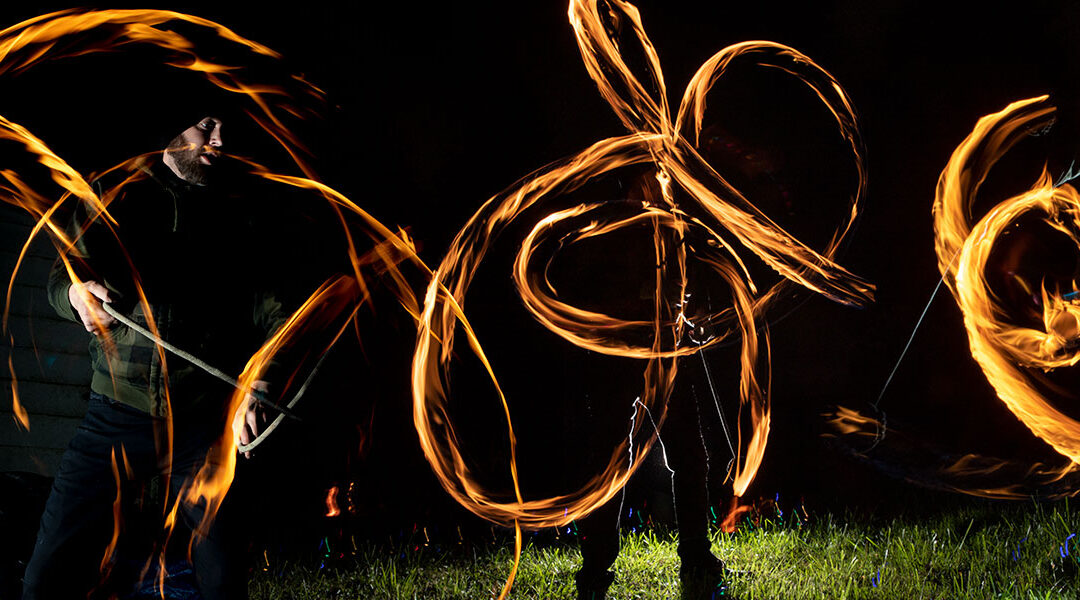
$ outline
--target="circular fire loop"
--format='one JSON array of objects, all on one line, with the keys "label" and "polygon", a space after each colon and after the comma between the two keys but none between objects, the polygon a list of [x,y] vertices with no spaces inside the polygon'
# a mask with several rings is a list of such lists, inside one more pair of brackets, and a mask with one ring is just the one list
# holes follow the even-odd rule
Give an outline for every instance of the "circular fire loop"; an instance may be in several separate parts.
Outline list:
[{"label": "circular fire loop", "polygon": [[1055,408],[1028,370],[1033,368],[1047,371],[1080,363],[1080,305],[1074,280],[1071,289],[1047,288],[1045,281],[1038,293],[1042,328],[1017,325],[1011,310],[992,292],[986,278],[988,259],[1008,228],[1023,218],[1034,217],[1080,247],[1080,195],[1069,183],[1056,187],[1046,171],[1029,190],[996,205],[975,223],[970,215],[980,186],[997,161],[1030,132],[1044,128],[1053,122],[1054,107],[1047,104],[1047,95],[1015,102],[999,112],[981,118],[973,131],[954,152],[939,179],[933,211],[939,269],[963,314],[971,352],[1001,400],[1030,430],[1075,464],[1080,464],[1080,422]]},{"label": "circular fire loop", "polygon": [[[734,493],[743,494],[759,467],[769,432],[769,379],[767,334],[759,332],[757,320],[788,285],[797,284],[841,303],[858,304],[871,300],[873,287],[831,260],[856,217],[866,183],[861,140],[851,103],[835,79],[804,55],[791,48],[770,42],[747,42],[727,47],[708,60],[691,80],[673,121],[658,59],[634,5],[621,1],[573,0],[568,13],[586,66],[600,92],[631,133],[599,141],[573,157],[551,164],[487,201],[459,232],[428,286],[413,363],[414,420],[424,453],[444,488],[466,508],[491,521],[531,528],[565,524],[586,514],[619,492],[656,439],[655,431],[628,456],[628,441],[613,450],[605,468],[581,489],[559,497],[523,499],[518,482],[513,426],[506,398],[475,334],[464,318],[466,293],[488,250],[516,219],[544,212],[545,203],[615,169],[650,164],[661,193],[630,217],[604,217],[595,205],[582,205],[540,216],[516,254],[513,277],[524,306],[540,324],[574,345],[602,353],[645,360],[645,385],[638,401],[661,420],[676,373],[676,359],[720,341],[718,337],[700,346],[679,346],[688,323],[680,305],[664,299],[685,297],[688,252],[703,258],[710,272],[731,286],[732,308],[696,317],[741,333],[740,407],[749,409],[752,430],[733,465]],[[806,84],[828,108],[853,153],[859,184],[850,201],[851,209],[827,247],[818,253],[785,232],[715,171],[696,149],[710,90],[735,61],[748,61],[787,72]],[[634,321],[562,303],[543,274],[561,246],[643,223],[652,225],[658,267],[653,319]],[[503,406],[510,434],[510,470],[515,485],[512,499],[504,490],[487,489],[470,476],[448,409],[449,370],[456,335],[463,334],[485,367]],[[779,283],[759,294],[734,246],[746,248],[782,276]],[[621,56],[632,45],[645,56],[646,77],[637,77]],[[695,238],[707,239],[709,248],[687,247],[691,228]],[[631,440],[644,424],[639,420],[634,422]],[[560,243],[551,243],[557,230]],[[650,344],[631,341],[651,338]]]}]

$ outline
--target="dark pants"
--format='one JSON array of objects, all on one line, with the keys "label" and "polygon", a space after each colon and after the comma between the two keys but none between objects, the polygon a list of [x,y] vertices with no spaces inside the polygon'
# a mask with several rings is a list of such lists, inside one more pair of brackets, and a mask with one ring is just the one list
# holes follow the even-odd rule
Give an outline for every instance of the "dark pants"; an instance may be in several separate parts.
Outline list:
[{"label": "dark pants", "polygon": [[[170,509],[176,501],[182,484],[202,466],[208,452],[224,429],[224,414],[199,415],[203,420],[177,417],[174,424],[174,446],[171,466],[160,444],[164,442],[165,421],[91,392],[87,413],[64,455],[43,513],[32,557],[25,572],[23,600],[70,600],[110,594],[102,584],[102,560],[114,532],[114,505],[118,494],[112,459],[115,452],[119,475],[123,483],[145,482],[157,475],[164,475],[169,483],[168,501]],[[230,520],[228,500],[210,526],[196,531],[206,507],[181,500],[178,513],[194,533],[191,558],[203,599],[246,599],[246,567],[240,537],[226,529],[237,525]],[[123,454],[127,457],[129,469],[125,469]]]},{"label": "dark pants", "polygon": [[[701,436],[699,406],[693,393],[684,386],[679,386],[669,400],[668,412],[661,434],[669,467],[673,470],[673,485],[675,514],[679,531],[678,553],[684,565],[702,563],[711,550],[708,538],[708,503],[707,486],[708,466],[705,446]],[[619,494],[578,522],[582,560],[579,579],[601,579],[614,563],[619,553],[619,525],[622,508],[622,494]],[[659,452],[659,442],[652,451]]]}]

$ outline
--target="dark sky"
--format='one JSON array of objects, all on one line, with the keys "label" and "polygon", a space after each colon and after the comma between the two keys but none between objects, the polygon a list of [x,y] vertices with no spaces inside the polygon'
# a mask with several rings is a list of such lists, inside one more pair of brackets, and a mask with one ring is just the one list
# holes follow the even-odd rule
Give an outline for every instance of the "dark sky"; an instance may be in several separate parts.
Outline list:
[{"label": "dark sky", "polygon": [[[832,404],[863,407],[876,398],[938,279],[930,211],[936,180],[954,147],[968,134],[978,118],[1015,100],[1046,92],[1062,95],[1064,111],[1078,111],[1076,41],[1080,35],[1080,5],[1028,1],[1008,11],[988,11],[983,3],[844,1],[796,4],[668,1],[640,3],[645,26],[659,54],[672,103],[701,62],[730,43],[761,38],[795,46],[836,76],[856,103],[867,148],[870,182],[864,215],[839,262],[877,285],[877,303],[860,310],[813,298],[772,328],[775,425],[762,486],[798,494],[842,478],[819,460],[820,411]],[[452,3],[429,7],[421,3],[389,3],[344,9],[300,3],[282,12],[220,4],[208,9],[175,7],[220,22],[285,54],[287,64],[327,90],[334,109],[322,159],[325,178],[389,225],[409,226],[429,264],[436,264],[455,233],[484,200],[548,162],[571,155],[595,141],[625,132],[586,74],[562,3]],[[1004,409],[970,357],[958,309],[946,293],[936,300],[882,405],[898,423],[953,452],[980,451],[1006,456],[1053,456]],[[784,125],[789,116],[784,85],[764,80],[727,110],[715,106],[721,125],[736,131],[743,122],[767,122],[761,140],[750,131],[739,134],[746,147],[780,156],[769,168],[806,203],[798,214],[826,213],[835,201],[814,196],[816,187],[850,189],[850,173],[824,178],[815,166],[851,164],[815,155],[792,134],[805,124]],[[83,95],[114,94],[117,83],[110,79],[105,89],[69,89],[52,81],[29,92],[5,82],[4,91],[33,101],[19,109],[27,120],[47,126],[48,112],[78,106]],[[532,356],[557,345],[540,340],[526,359],[505,361],[507,377],[524,387],[543,358]],[[125,132],[155,118],[153,109],[134,111],[129,123],[88,126],[85,135],[124,140]],[[1001,190],[1019,191],[1038,173],[1020,167],[1014,181],[1001,181]],[[4,27],[41,11],[28,6],[4,8]],[[715,352],[716,376],[731,377],[732,353]],[[1060,133],[1053,152],[1070,152],[1069,136]],[[814,115],[806,102],[793,97],[791,111]],[[520,316],[491,315],[491,321],[516,323]],[[92,170],[92,154],[71,159]],[[770,143],[790,138],[790,148],[770,148]],[[407,402],[405,391],[390,394]],[[724,393],[733,400],[734,383]]]}]

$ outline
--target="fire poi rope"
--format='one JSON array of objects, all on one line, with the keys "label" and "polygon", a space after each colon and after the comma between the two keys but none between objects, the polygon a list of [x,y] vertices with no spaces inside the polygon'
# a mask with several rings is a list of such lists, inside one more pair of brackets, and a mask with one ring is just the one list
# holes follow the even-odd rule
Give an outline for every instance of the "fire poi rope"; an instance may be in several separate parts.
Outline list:
[{"label": "fire poi rope", "polygon": [[[1032,272],[1010,268],[1007,283],[1025,291],[1023,303],[1011,302],[1001,282],[989,278],[994,252],[1007,247],[1006,239],[1022,222],[1047,228],[1041,235],[1054,234],[1080,247],[1080,193],[1066,182],[1073,174],[1073,165],[1056,183],[1045,168],[1036,182],[1026,191],[998,203],[979,216],[973,211],[980,188],[997,162],[1023,139],[1046,130],[1054,121],[1056,108],[1048,103],[1048,95],[1013,102],[1000,111],[983,116],[951,156],[938,181],[933,208],[936,253],[941,278],[919,320],[917,330],[942,285],[948,287],[963,316],[971,354],[1003,404],[1036,436],[1048,444],[1064,459],[1054,463],[1034,462],[1031,458],[1007,459],[948,450],[919,441],[905,441],[903,433],[888,427],[883,418],[870,417],[840,406],[831,423],[841,437],[874,439],[870,447],[854,454],[911,482],[933,488],[992,498],[1020,499],[1035,496],[1046,499],[1074,496],[1080,488],[1080,422],[1055,405],[1054,382],[1044,383],[1047,372],[1080,364],[1080,305],[1076,272],[1067,284],[1068,273],[1054,273],[1041,264]],[[922,471],[911,466],[928,460],[911,460],[911,453],[933,454],[933,460],[944,466]],[[889,432],[901,434],[897,443],[883,445],[872,458],[869,454]],[[877,408],[899,365],[899,360],[872,408]],[[900,360],[907,354],[910,338]]]},{"label": "fire poi rope", "polygon": [[278,427],[285,417],[299,421],[303,420],[292,410],[306,392],[328,353],[323,353],[308,376],[289,402],[283,406],[269,399],[263,391],[244,387],[237,379],[209,364],[192,354],[179,348],[143,327],[118,311],[109,303],[100,304],[106,312],[124,325],[168,351],[233,387],[243,390],[262,406],[278,411],[280,414],[249,444],[238,444],[238,451],[249,452],[259,445]]},{"label": "fire poi rope", "polygon": [[[163,67],[194,73],[231,98],[245,103],[244,114],[262,131],[269,134],[305,177],[276,173],[249,161],[254,176],[309,192],[328,203],[341,221],[353,271],[350,276],[327,280],[250,359],[229,402],[234,416],[246,405],[244,394],[278,351],[288,346],[306,325],[320,326],[355,311],[371,298],[361,269],[374,269],[412,315],[419,314],[415,295],[397,266],[406,262],[427,273],[410,239],[403,232],[391,230],[350,199],[320,181],[306,163],[307,150],[290,128],[290,124],[320,115],[309,104],[321,105],[325,95],[298,75],[266,82],[267,71],[245,68],[248,62],[279,58],[275,51],[245,38],[215,22],[171,11],[147,10],[91,10],[71,9],[36,17],[0,31],[0,75],[19,73],[51,60],[147,49],[160,52]],[[34,238],[46,231],[57,250],[62,265],[72,282],[80,282],[70,255],[78,252],[68,229],[55,218],[67,200],[83,202],[90,215],[115,235],[117,223],[107,208],[117,191],[99,198],[85,178],[26,127],[0,116],[0,140],[21,146],[37,167],[45,169],[63,193],[40,192],[15,169],[0,170],[0,200],[26,210],[36,222],[12,270],[2,322],[5,331],[15,278]],[[224,431],[228,443],[215,445],[206,461],[216,467],[200,469],[181,492],[189,502],[206,502],[202,526],[213,519],[233,481],[236,461],[233,439]],[[279,409],[278,418],[251,444],[240,448],[249,450],[266,439],[303,394],[303,385],[292,402]],[[13,411],[22,428],[29,429],[29,415],[19,403],[11,361]],[[165,519],[166,546],[177,518],[178,501]],[[132,158],[106,171],[132,171],[146,155]],[[209,46],[219,57],[209,60],[195,53]],[[374,241],[374,247],[366,252],[358,249],[357,241]],[[190,30],[203,33],[197,44],[185,35]],[[172,452],[171,429],[167,429],[165,452]],[[159,575],[161,585],[165,575],[163,550]],[[101,562],[106,563],[113,549],[108,548]],[[166,349],[159,343],[157,350],[163,359]],[[150,310],[139,290],[144,310]]]},{"label": "fire poi rope", "polygon": [[[645,359],[643,394],[634,403],[655,408],[659,427],[675,373],[675,360],[719,343],[726,335],[742,337],[740,399],[751,412],[752,436],[738,447],[732,475],[736,494],[743,494],[759,467],[768,437],[770,417],[767,327],[758,338],[758,318],[792,284],[845,304],[858,305],[871,300],[874,287],[834,262],[837,246],[850,231],[866,188],[862,141],[852,103],[836,79],[798,50],[772,42],[752,41],[726,47],[704,63],[691,80],[676,111],[670,107],[656,50],[646,35],[637,8],[623,0],[571,0],[568,12],[585,67],[629,133],[599,141],[575,156],[549,166],[488,201],[461,230],[439,269],[432,273],[423,309],[396,265],[406,260],[424,270],[408,237],[390,231],[351,201],[318,181],[300,159],[300,146],[281,121],[286,111],[276,110],[287,95],[239,77],[234,66],[208,62],[195,55],[183,34],[165,28],[176,19],[211,31],[258,55],[277,57],[276,53],[210,21],[164,11],[70,11],[45,15],[0,32],[0,70],[23,70],[43,59],[115,49],[151,45],[177,56],[169,66],[198,71],[221,89],[246,96],[258,107],[246,113],[287,149],[307,178],[257,172],[265,179],[318,192],[337,210],[357,219],[377,246],[369,256],[359,256],[349,234],[350,254],[356,277],[350,289],[330,283],[324,291],[366,301],[369,297],[359,269],[363,265],[380,264],[402,303],[420,323],[413,363],[414,420],[424,453],[444,488],[469,511],[516,530],[515,566],[499,597],[508,595],[520,555],[522,527],[536,528],[579,518],[618,492],[655,439],[614,450],[607,468],[578,491],[555,498],[525,499],[518,484],[509,407],[465,316],[463,300],[475,272],[492,243],[525,210],[622,167],[647,165],[662,193],[630,214],[613,214],[604,203],[584,204],[541,217],[518,253],[512,275],[527,309],[544,327],[577,346],[606,354]],[[734,62],[774,68],[798,79],[825,105],[853,155],[858,182],[844,219],[825,249],[811,248],[785,231],[715,171],[697,149],[709,92]],[[656,274],[655,318],[634,320],[586,311],[563,302],[539,273],[554,258],[553,241],[565,232],[567,245],[639,224],[652,226],[658,263],[670,262],[669,272]],[[490,374],[506,411],[514,489],[512,500],[503,489],[487,489],[470,478],[448,412],[444,368],[453,355],[453,338],[463,330]],[[691,250],[731,292],[731,308],[695,316],[727,332],[696,347],[681,346],[687,315],[662,294],[666,290],[686,291],[686,255]],[[0,133],[27,146],[54,173],[57,184],[89,205],[107,225],[113,218],[82,177],[28,132],[12,124]],[[317,313],[322,299],[315,293],[287,325],[261,348],[235,384],[246,392],[269,359],[299,330],[305,315]],[[66,256],[74,244],[51,218],[58,203],[46,203],[9,178],[21,205],[40,221],[33,234],[46,227],[53,235],[72,281],[78,280]],[[206,498],[210,519],[230,485],[235,456],[230,445],[224,468],[196,478],[186,492],[188,498]],[[757,290],[735,246],[739,245],[781,276],[778,285]],[[113,32],[106,42],[56,44],[56,39],[103,31]],[[636,48],[646,56],[642,78],[623,60],[622,49]],[[293,408],[299,397],[279,409],[278,422]],[[241,407],[242,393],[233,394],[233,407]],[[167,347],[154,336],[162,354]]]},{"label": "fire poi rope", "polygon": [[[962,312],[972,354],[1002,402],[1028,428],[1074,464],[1080,464],[1080,422],[1056,408],[1028,370],[1047,371],[1080,363],[1080,351],[1075,343],[1080,335],[1080,306],[1075,299],[1077,281],[1071,281],[1072,289],[1064,290],[1045,281],[1031,295],[1039,300],[1030,309],[1039,323],[1037,327],[1011,321],[1028,315],[1017,315],[991,290],[985,274],[991,252],[1009,227],[1024,217],[1033,217],[1080,247],[1080,193],[1068,183],[1056,188],[1047,171],[1027,191],[999,203],[975,223],[971,210],[979,189],[991,168],[1013,145],[1033,131],[1044,127],[1052,120],[1055,107],[1046,103],[1047,95],[1015,102],[999,112],[981,118],[973,131],[954,152],[939,180],[933,210],[939,269]],[[958,252],[960,256],[955,264],[948,259]]]},{"label": "fire poi rope", "polygon": [[[742,495],[754,477],[766,446],[770,422],[767,327],[758,336],[758,320],[789,286],[797,285],[841,303],[858,306],[872,299],[873,286],[834,262],[838,243],[849,232],[866,185],[861,139],[852,103],[834,77],[795,48],[758,40],[730,45],[705,62],[691,80],[678,107],[669,106],[658,55],[644,30],[638,10],[627,1],[571,1],[568,13],[585,66],[601,94],[628,130],[628,134],[602,139],[577,154],[533,173],[486,202],[459,232],[429,285],[413,365],[414,419],[424,453],[444,488],[467,509],[488,520],[532,529],[565,523],[579,518],[615,495],[636,469],[655,439],[634,423],[628,439],[639,433],[647,439],[630,447],[626,439],[613,449],[602,470],[580,489],[558,496],[525,499],[518,492],[513,431],[509,436],[514,493],[473,480],[448,409],[449,368],[469,287],[496,240],[513,226],[529,231],[516,253],[511,276],[526,310],[546,329],[584,350],[645,361],[640,402],[662,421],[674,378],[676,359],[717,345],[725,338],[741,340],[740,407],[750,412],[751,433],[742,437],[732,476],[735,495]],[[778,69],[806,85],[828,109],[854,160],[858,184],[849,199],[850,207],[829,246],[819,252],[787,233],[717,172],[698,150],[709,94],[732,65],[746,62]],[[562,299],[545,275],[558,252],[572,245],[638,226],[651,228],[657,261],[653,315],[637,320],[575,306]],[[635,205],[619,202],[593,202],[552,210],[553,201],[625,167],[645,169],[659,191]],[[724,311],[685,311],[670,299],[686,295],[688,260],[700,261],[711,278],[728,286],[732,299]],[[776,287],[758,290],[735,246],[756,256],[781,277]],[[721,335],[695,346],[682,343],[688,320],[717,328]],[[470,346],[491,377],[492,384],[509,422],[508,400],[467,325]],[[637,74],[622,57],[629,49],[645,55]]]}]

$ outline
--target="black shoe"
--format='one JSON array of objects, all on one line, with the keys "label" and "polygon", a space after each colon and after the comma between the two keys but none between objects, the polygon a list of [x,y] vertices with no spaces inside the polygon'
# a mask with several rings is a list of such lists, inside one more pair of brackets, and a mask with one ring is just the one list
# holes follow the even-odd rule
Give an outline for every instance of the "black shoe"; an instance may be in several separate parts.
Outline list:
[{"label": "black shoe", "polygon": [[708,555],[699,560],[695,560],[690,562],[684,561],[680,568],[680,579],[682,586],[682,600],[727,600],[730,596],[728,589],[728,584],[731,574],[722,560],[709,553]]},{"label": "black shoe", "polygon": [[576,585],[578,593],[578,600],[605,600],[607,590],[613,582],[615,576],[613,572],[609,570],[605,570],[598,573],[591,573],[583,571],[579,571],[575,576]]}]

